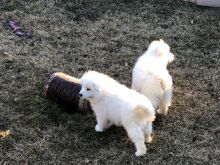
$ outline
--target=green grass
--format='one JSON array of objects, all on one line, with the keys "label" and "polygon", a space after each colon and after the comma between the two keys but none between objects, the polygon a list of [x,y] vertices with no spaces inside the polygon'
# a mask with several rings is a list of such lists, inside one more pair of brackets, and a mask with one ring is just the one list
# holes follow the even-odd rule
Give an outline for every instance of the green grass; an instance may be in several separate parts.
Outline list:
[{"label": "green grass", "polygon": [[[220,164],[220,135],[219,131],[220,103],[220,38],[220,9],[196,6],[180,0],[108,0],[33,0],[28,2],[21,0],[8,1],[2,0],[0,8],[0,131],[10,130],[10,135],[0,139],[0,164]],[[133,144],[129,141],[125,131],[121,128],[114,127],[104,133],[96,133],[94,129],[96,119],[92,113],[82,115],[78,113],[68,114],[62,108],[46,98],[43,93],[43,87],[50,73],[61,71],[75,77],[79,77],[90,68],[110,75],[120,82],[130,86],[131,82],[131,72],[137,57],[145,51],[152,40],[163,38],[171,47],[172,52],[176,55],[176,60],[168,67],[174,81],[174,92],[173,103],[168,116],[158,116],[154,126],[153,143],[147,145],[147,155],[140,158],[134,156],[135,149]],[[28,40],[17,37],[10,29],[5,28],[2,23],[7,20],[15,20],[27,31],[33,34],[33,40]]]}]

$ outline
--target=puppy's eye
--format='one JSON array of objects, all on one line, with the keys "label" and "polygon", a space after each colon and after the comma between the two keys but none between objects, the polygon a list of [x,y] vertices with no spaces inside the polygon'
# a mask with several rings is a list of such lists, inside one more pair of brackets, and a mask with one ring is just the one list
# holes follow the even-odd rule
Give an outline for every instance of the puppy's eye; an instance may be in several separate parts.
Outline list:
[{"label": "puppy's eye", "polygon": [[89,91],[92,89],[88,88],[85,90]]}]

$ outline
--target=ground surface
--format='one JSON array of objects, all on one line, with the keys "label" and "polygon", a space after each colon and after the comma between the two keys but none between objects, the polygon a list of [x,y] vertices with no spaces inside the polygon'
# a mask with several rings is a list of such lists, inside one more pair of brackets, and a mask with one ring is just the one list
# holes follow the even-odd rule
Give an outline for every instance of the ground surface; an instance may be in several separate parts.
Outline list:
[{"label": "ground surface", "polygon": [[[18,0],[11,1],[0,0],[0,131],[10,130],[10,134],[6,133],[0,138],[0,164],[155,164],[220,164],[220,89],[220,9],[215,8],[201,7],[179,0],[90,0],[35,0],[30,1]],[[112,128],[103,134],[94,132],[95,119],[92,113],[83,115],[78,113],[68,114],[55,104],[44,97],[43,90],[44,82],[48,80],[48,74],[58,71],[62,71],[72,76],[79,77],[88,69],[97,70],[109,74],[120,82],[130,86],[131,82],[131,70],[138,56],[144,52],[151,41],[162,37],[170,45],[173,52],[176,56],[175,62],[170,65],[169,69],[174,81],[174,93],[173,104],[167,117],[158,116],[154,126],[153,143],[147,146],[147,155],[140,158],[134,156],[135,148],[129,141],[125,131],[121,128]],[[31,32],[34,36],[32,40],[28,40],[17,37],[11,30],[4,27],[4,20],[14,20],[20,23],[24,30]]]}]

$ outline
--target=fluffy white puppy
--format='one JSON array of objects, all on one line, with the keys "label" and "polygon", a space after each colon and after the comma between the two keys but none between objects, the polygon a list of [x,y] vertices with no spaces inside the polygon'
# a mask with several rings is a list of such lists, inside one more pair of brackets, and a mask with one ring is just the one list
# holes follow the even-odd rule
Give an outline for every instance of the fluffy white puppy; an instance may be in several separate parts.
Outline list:
[{"label": "fluffy white puppy", "polygon": [[145,141],[149,144],[152,140],[151,136],[152,132],[152,123],[155,118],[155,111],[150,101],[143,95],[122,85],[113,79],[104,74],[93,71],[89,71],[84,74],[80,80],[82,87],[80,93],[80,97],[89,101],[96,116],[97,122],[95,129],[97,132],[101,132],[108,128],[112,125],[123,126],[126,130],[129,137],[134,143],[136,148],[136,156],[140,156],[146,154],[146,150]]},{"label": "fluffy white puppy", "polygon": [[167,64],[173,61],[174,60],[174,56],[170,51],[170,47],[162,40],[158,40],[160,41],[153,41],[150,45],[147,51],[141,56],[140,56],[135,65],[133,69],[132,78],[132,89],[133,89],[143,94],[150,100],[154,107],[155,108],[159,108],[157,111],[158,113],[167,115],[166,114],[168,113],[168,108],[171,104],[172,98],[172,78],[169,73],[167,69]]}]

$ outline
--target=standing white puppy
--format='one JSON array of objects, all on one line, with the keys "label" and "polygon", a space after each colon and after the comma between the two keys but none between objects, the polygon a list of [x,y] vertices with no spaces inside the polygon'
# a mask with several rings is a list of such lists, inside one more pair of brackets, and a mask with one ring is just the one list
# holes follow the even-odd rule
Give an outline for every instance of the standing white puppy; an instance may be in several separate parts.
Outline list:
[{"label": "standing white puppy", "polygon": [[112,125],[123,126],[126,130],[130,139],[134,142],[136,149],[136,156],[140,156],[146,154],[146,150],[145,141],[149,144],[152,140],[151,136],[152,132],[152,123],[155,118],[155,111],[150,101],[143,95],[120,84],[113,79],[101,73],[93,71],[89,71],[83,75],[80,81],[82,88],[80,92],[80,97],[89,101],[96,116],[97,122],[95,129],[97,132],[101,132],[108,128]]},{"label": "standing white puppy", "polygon": [[172,98],[172,78],[169,73],[167,69],[167,64],[173,61],[174,60],[174,56],[170,51],[170,47],[162,40],[158,40],[160,41],[153,41],[150,45],[147,51],[141,56],[140,56],[135,65],[133,69],[132,78],[132,89],[133,89],[145,95],[152,103],[154,107],[155,108],[159,108],[157,111],[158,113],[167,115],[166,114],[168,113],[168,108],[171,104]]}]

